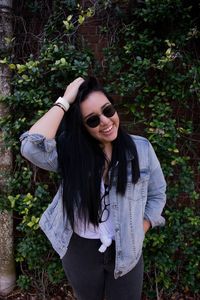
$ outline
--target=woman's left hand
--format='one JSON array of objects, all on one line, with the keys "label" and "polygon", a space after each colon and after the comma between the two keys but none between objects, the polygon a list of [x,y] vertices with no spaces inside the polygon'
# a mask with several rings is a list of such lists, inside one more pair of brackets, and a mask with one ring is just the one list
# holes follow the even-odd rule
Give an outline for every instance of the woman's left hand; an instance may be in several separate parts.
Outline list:
[{"label": "woman's left hand", "polygon": [[144,218],[143,225],[145,235],[146,233],[149,229],[150,229],[151,225],[149,221],[145,219]]}]

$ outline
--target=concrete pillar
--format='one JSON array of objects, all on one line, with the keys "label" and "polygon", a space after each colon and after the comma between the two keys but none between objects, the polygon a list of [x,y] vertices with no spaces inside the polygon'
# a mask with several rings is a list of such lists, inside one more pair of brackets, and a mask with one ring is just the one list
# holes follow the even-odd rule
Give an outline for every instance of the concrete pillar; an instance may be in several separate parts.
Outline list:
[{"label": "concrete pillar", "polygon": [[[4,210],[0,212],[0,295],[6,295],[11,292],[15,285],[16,276],[15,271],[15,267],[13,253],[13,220],[12,213],[8,211]],[[0,0],[0,52],[6,55],[9,54],[10,46],[7,42],[5,38],[12,39],[12,0]],[[0,194],[0,198],[7,194],[8,187],[7,180],[12,164],[12,156],[10,151],[6,149],[2,137],[2,131],[0,128]],[[0,64],[0,96],[7,96],[10,92],[10,72],[7,66]],[[7,108],[4,104],[0,103],[0,117],[2,117],[9,113]]]}]

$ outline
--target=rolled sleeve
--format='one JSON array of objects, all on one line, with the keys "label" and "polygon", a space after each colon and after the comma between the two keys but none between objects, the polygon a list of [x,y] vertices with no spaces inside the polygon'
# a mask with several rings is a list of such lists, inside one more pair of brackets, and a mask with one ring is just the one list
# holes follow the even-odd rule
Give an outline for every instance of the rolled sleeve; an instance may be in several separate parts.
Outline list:
[{"label": "rolled sleeve", "polygon": [[147,202],[145,208],[144,218],[150,221],[152,227],[158,226],[162,226],[165,224],[165,220],[161,215],[166,202],[166,183],[160,164],[153,148],[151,144],[149,142],[149,152],[150,172],[150,176],[148,186]]},{"label": "rolled sleeve", "polygon": [[56,143],[55,139],[46,139],[43,135],[39,134],[29,134],[29,132],[25,132],[20,136],[21,146],[21,153],[23,157],[24,157],[32,163],[40,168],[50,171],[52,171],[56,172],[58,169],[58,159],[57,154]]}]

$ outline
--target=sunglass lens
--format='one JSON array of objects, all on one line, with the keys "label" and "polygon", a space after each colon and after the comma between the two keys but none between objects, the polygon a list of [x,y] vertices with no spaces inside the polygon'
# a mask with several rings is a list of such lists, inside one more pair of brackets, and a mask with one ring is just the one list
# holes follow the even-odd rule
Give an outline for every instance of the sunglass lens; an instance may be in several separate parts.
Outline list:
[{"label": "sunglass lens", "polygon": [[116,112],[114,107],[112,106],[114,105],[110,105],[104,108],[102,113],[103,113],[104,116],[108,117],[108,118],[113,116],[115,113]]},{"label": "sunglass lens", "polygon": [[97,127],[100,123],[100,119],[99,116],[92,116],[86,120],[86,123],[89,127],[93,128]]}]

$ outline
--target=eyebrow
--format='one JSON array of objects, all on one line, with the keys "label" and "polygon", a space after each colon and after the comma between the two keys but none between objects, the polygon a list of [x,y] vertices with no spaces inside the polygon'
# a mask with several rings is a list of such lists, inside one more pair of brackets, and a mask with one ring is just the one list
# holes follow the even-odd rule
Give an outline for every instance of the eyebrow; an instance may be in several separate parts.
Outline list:
[{"label": "eyebrow", "polygon": [[[112,105],[112,104],[108,102],[104,104],[101,108],[102,111],[106,106],[111,105]],[[97,114],[93,112],[94,113],[91,113],[88,115],[84,117],[84,120],[93,115],[97,115]]]}]

